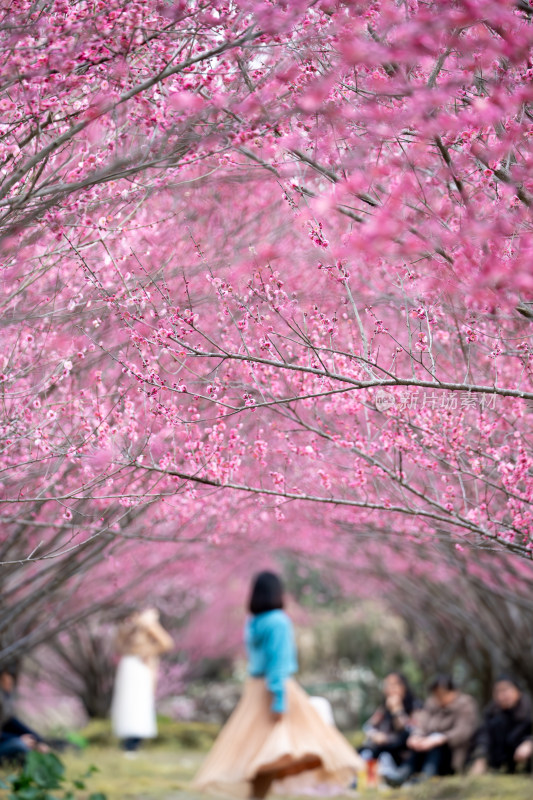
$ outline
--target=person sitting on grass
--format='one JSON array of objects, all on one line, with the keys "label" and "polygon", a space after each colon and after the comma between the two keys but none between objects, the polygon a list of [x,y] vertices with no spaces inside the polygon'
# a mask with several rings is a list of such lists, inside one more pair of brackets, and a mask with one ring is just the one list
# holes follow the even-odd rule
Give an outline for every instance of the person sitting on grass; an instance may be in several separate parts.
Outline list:
[{"label": "person sitting on grass", "polygon": [[406,744],[412,729],[413,721],[412,716],[414,711],[420,708],[420,704],[415,698],[407,680],[401,673],[393,672],[386,676],[383,686],[383,701],[363,728],[367,738],[358,753],[367,761],[377,759],[380,763],[380,773],[382,765],[391,766],[399,766],[405,759],[409,755]]},{"label": "person sitting on grass", "polygon": [[461,771],[464,767],[472,739],[478,727],[478,712],[476,702],[472,697],[457,690],[450,675],[438,675],[429,685],[430,696],[415,721],[414,729],[406,743],[411,753],[406,763],[396,769],[389,770],[382,775],[388,783],[395,786],[400,786],[414,775],[420,772],[420,779],[425,779],[439,775],[446,775]]},{"label": "person sitting on grass", "polygon": [[14,715],[15,690],[17,670],[15,665],[8,665],[0,668],[0,764],[7,762],[23,763],[28,753],[32,750],[37,750],[41,752],[49,752],[50,749],[41,736],[27,726]]},{"label": "person sitting on grass", "polygon": [[523,764],[530,769],[533,750],[532,727],[532,706],[530,697],[523,691],[515,678],[507,675],[502,675],[496,681],[493,688],[493,699],[484,712],[484,718],[476,737],[474,751],[474,762],[470,773],[476,775],[484,773],[488,768],[499,770],[503,768],[507,773],[514,773],[518,765]]}]

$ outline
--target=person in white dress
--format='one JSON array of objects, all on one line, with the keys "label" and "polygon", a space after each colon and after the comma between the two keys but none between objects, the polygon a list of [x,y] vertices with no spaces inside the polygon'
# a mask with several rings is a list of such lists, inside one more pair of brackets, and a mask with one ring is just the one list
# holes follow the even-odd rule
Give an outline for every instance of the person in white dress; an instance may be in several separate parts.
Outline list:
[{"label": "person in white dress", "polygon": [[128,753],[134,753],[143,739],[156,737],[157,733],[155,702],[155,692],[160,655],[170,650],[173,645],[172,639],[159,622],[159,612],[155,609],[148,609],[142,612],[136,612],[125,620],[119,628],[117,638],[117,648],[121,656],[116,673],[111,710],[112,729],[115,735],[121,740],[123,749]]}]

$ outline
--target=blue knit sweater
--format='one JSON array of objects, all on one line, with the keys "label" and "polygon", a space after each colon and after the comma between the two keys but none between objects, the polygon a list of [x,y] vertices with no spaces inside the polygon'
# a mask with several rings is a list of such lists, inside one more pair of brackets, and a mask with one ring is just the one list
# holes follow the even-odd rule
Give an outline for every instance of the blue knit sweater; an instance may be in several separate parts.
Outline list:
[{"label": "blue knit sweater", "polygon": [[249,661],[248,672],[253,677],[264,677],[267,687],[273,696],[271,710],[277,712],[286,712],[286,701],[285,682],[288,677],[296,672],[298,668],[297,657],[292,624],[288,616],[281,610],[273,610],[256,615],[247,621],[245,632],[245,639]]}]

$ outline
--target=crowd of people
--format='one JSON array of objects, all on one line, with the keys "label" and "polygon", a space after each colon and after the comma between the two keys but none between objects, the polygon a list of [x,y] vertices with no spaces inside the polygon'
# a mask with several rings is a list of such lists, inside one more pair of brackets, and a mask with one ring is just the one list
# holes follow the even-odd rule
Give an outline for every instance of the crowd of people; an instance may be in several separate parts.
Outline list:
[{"label": "crowd of people", "polygon": [[415,698],[405,677],[398,673],[392,673],[384,680],[384,699],[365,727],[366,740],[360,752],[365,761],[377,761],[377,773],[390,785],[399,786],[419,775],[421,779],[467,770],[474,774],[481,774],[489,769],[502,770],[512,773],[521,768],[530,770],[533,751],[532,710],[530,698],[513,676],[502,675],[495,681],[492,700],[481,716],[474,698],[458,689],[449,675],[437,675],[428,686],[429,696],[423,705]]},{"label": "crowd of people", "polygon": [[[310,698],[293,679],[298,667],[292,623],[284,610],[284,593],[280,577],[271,572],[260,572],[252,582],[245,635],[249,666],[242,698],[218,737],[194,781],[195,789],[247,795],[260,800],[278,783],[292,781],[289,791],[292,795],[304,786],[349,788],[371,775],[392,786],[464,771],[480,774],[488,770],[531,770],[533,751],[532,706],[530,697],[513,675],[501,675],[494,683],[492,701],[481,715],[473,697],[459,690],[449,675],[437,675],[430,683],[425,703],[417,699],[404,675],[394,671],[384,679],[382,702],[363,728],[366,740],[356,751],[336,728],[326,700],[322,698]],[[113,729],[127,755],[133,754],[142,740],[157,734],[155,710],[155,684],[159,656],[170,649],[173,641],[160,624],[157,612],[152,609],[130,616],[119,629],[118,643],[120,656],[112,705]],[[23,761],[30,750],[48,751],[48,743],[16,717],[14,707],[16,669],[0,668],[0,761]]]}]

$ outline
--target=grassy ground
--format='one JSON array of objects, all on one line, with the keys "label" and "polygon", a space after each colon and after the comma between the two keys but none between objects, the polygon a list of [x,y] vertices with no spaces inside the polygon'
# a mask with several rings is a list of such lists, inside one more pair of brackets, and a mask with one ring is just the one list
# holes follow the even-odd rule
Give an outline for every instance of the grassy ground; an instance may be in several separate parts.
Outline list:
[{"label": "grassy ground", "polygon": [[[71,778],[81,776],[93,764],[100,770],[86,781],[89,792],[104,792],[109,800],[201,800],[201,796],[192,792],[188,785],[217,734],[216,726],[197,724],[181,724],[162,719],[159,723],[159,738],[157,742],[144,744],[134,759],[127,759],[111,736],[108,723],[102,722],[92,723],[77,741],[84,746],[78,750],[69,749],[61,757]],[[533,800],[533,778],[526,776],[485,776],[481,778],[455,778],[434,780],[419,786],[401,790],[368,790],[358,793],[350,792],[338,800],[375,800],[379,797],[385,800]]]},{"label": "grassy ground", "polygon": [[[200,796],[190,790],[188,784],[205,754],[197,750],[174,749],[166,745],[152,748],[140,751],[136,759],[130,760],[116,749],[90,747],[78,754],[68,754],[65,759],[70,775],[81,774],[92,762],[101,770],[88,780],[88,789],[106,793],[109,800],[200,800]],[[346,793],[346,799],[377,800],[378,796],[384,800],[530,800],[533,796],[533,781],[531,777],[502,775],[479,778],[455,778],[434,780],[408,789],[379,791],[370,789],[359,793]]]},{"label": "grassy ground", "polygon": [[104,792],[109,800],[179,800],[194,796],[188,789],[188,784],[205,754],[197,751],[175,750],[165,746],[140,751],[134,760],[130,760],[116,748],[90,747],[79,753],[64,754],[63,760],[67,767],[68,774],[73,777],[83,774],[92,763],[100,770],[87,779],[87,789],[91,792]]}]

